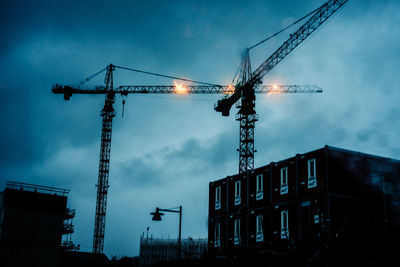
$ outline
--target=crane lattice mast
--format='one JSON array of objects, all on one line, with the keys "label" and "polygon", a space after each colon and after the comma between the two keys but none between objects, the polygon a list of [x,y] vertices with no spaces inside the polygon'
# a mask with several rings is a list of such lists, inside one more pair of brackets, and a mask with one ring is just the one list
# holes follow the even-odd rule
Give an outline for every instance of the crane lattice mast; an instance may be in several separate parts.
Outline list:
[{"label": "crane lattice mast", "polygon": [[240,132],[239,159],[239,173],[243,173],[249,171],[254,170],[254,133],[255,123],[258,119],[255,109],[255,87],[261,83],[264,76],[270,71],[318,28],[341,7],[349,0],[330,0],[310,14],[314,14],[294,33],[266,60],[251,74],[251,68],[249,54],[249,50],[259,44],[245,50],[242,56],[241,71],[236,84],[233,94],[226,96],[215,105],[215,110],[222,113],[223,116],[229,116],[230,109],[232,105],[239,101],[238,106],[239,110],[235,118],[240,122]]},{"label": "crane lattice mast", "polygon": [[104,245],[105,224],[106,216],[107,196],[109,185],[109,177],[110,159],[111,147],[112,127],[112,123],[115,113],[113,106],[115,99],[115,94],[113,91],[113,72],[116,68],[111,64],[107,67],[107,71],[105,81],[106,85],[105,104],[101,112],[102,120],[101,145],[99,163],[99,167],[97,189],[97,196],[94,228],[93,249],[93,253],[102,253]]}]

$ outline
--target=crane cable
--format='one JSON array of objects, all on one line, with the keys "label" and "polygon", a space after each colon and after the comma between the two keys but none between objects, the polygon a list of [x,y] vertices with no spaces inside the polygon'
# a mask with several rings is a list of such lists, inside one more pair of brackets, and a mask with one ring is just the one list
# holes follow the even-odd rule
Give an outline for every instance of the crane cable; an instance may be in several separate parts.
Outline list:
[{"label": "crane cable", "polygon": [[[119,66],[114,66],[121,69],[142,73],[155,76],[167,78],[184,81],[196,83],[206,85],[222,87],[221,85],[198,81],[189,79],[171,76],[157,73],[149,72],[141,70],[130,68]],[[320,10],[324,5],[312,11],[301,18],[297,20],[288,26],[284,28],[270,36],[250,47],[248,49],[250,50],[256,47],[274,37],[278,35],[306,18]],[[103,69],[88,77],[81,81],[77,84],[77,88],[79,88],[86,83],[99,74],[106,70],[106,68],[103,68]],[[239,67],[236,73],[234,80],[231,82],[233,83],[236,77],[239,70]]]},{"label": "crane cable", "polygon": [[[286,27],[273,34],[259,42],[252,46],[246,49],[250,50],[262,44],[276,36],[290,28],[303,20],[308,17],[312,15],[322,9],[326,4],[323,5],[312,11],[307,14],[294,22]],[[238,78],[239,73],[242,66],[242,62],[238,67],[234,76],[233,81],[232,79],[232,83],[233,85]]]},{"label": "crane cable", "polygon": [[96,76],[98,75],[107,69],[108,68],[103,68],[103,69],[90,76],[89,76],[81,81],[77,84],[77,88],[79,88],[86,83]]},{"label": "crane cable", "polygon": [[249,50],[254,48],[261,44],[278,35],[291,27],[295,25],[301,21],[315,13],[321,9],[324,6],[326,5],[322,5],[322,6],[321,6],[307,14],[301,18],[297,20],[288,26],[284,28],[270,36],[252,46],[248,48]]},{"label": "crane cable", "polygon": [[[168,78],[178,80],[196,83],[206,85],[219,87],[223,87],[224,86],[220,85],[199,81],[183,78],[172,76],[156,73],[141,70],[119,66],[114,66],[117,68],[132,71],[141,73],[155,76]],[[79,88],[83,85],[88,82],[93,78],[101,73],[107,69],[107,67],[89,76],[78,83],[77,83],[76,87]]]},{"label": "crane cable", "polygon": [[223,87],[224,86],[205,82],[203,82],[194,80],[183,78],[176,77],[162,74],[150,72],[145,71],[136,69],[119,66],[114,66],[117,68],[118,68],[131,71],[147,74],[155,76],[168,78],[178,80],[190,82],[206,85],[221,87]]}]

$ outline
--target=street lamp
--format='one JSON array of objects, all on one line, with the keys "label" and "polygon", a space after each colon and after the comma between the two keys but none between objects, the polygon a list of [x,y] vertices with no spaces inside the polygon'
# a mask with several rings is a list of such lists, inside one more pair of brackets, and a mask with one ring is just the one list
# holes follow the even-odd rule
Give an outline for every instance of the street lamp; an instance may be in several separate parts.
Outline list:
[{"label": "street lamp", "polygon": [[161,211],[166,212],[179,213],[179,226],[178,245],[178,260],[182,259],[181,258],[181,231],[182,213],[182,206],[178,206],[179,210],[171,209],[161,209],[157,207],[155,212],[149,213],[153,216],[152,219],[154,221],[160,221],[163,219],[160,217],[164,215],[164,213],[161,213]]}]

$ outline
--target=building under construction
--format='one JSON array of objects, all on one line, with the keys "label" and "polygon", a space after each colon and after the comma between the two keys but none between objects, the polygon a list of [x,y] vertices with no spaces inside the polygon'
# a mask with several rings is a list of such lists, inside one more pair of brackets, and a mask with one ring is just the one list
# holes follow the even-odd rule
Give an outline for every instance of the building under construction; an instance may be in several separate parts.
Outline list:
[{"label": "building under construction", "polygon": [[71,235],[74,230],[72,220],[75,215],[75,210],[71,210],[67,208],[67,198],[69,190],[23,183],[11,182],[7,182],[5,190],[0,193],[0,266],[45,266],[47,267],[60,265],[60,256],[62,251],[76,248],[71,241]]},{"label": "building under construction", "polygon": [[298,266],[320,266],[326,264],[338,265],[373,266],[388,262],[399,249],[400,231],[400,161],[326,146],[323,148],[266,165],[252,171],[230,176],[210,183],[209,192],[209,237],[208,248],[211,255],[229,259],[250,257],[256,262],[268,263],[272,266],[292,264]]},{"label": "building under construction", "polygon": [[[175,261],[178,259],[178,244],[177,239],[163,239],[148,237],[141,236],[140,245],[140,252],[139,261],[141,267],[150,266],[158,262],[162,262]],[[181,260],[195,260],[200,259],[204,257],[207,250],[207,239],[200,239],[189,238],[181,240]]]}]

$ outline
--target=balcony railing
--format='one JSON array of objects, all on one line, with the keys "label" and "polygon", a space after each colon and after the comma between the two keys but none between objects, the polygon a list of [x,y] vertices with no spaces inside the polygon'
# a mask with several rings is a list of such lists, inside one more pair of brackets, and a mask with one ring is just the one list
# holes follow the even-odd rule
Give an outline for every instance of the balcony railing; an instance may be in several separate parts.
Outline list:
[{"label": "balcony railing", "polygon": [[60,195],[62,196],[66,196],[68,195],[70,190],[53,187],[38,185],[26,183],[15,182],[11,181],[7,181],[6,184],[6,188],[8,189],[21,190],[35,192],[50,194]]},{"label": "balcony railing", "polygon": [[74,218],[76,214],[76,210],[74,209],[68,209],[67,207],[66,212],[64,216],[64,219],[70,219]]},{"label": "balcony railing", "polygon": [[63,233],[65,234],[69,234],[74,232],[74,225],[71,223],[64,223],[63,226]]}]

